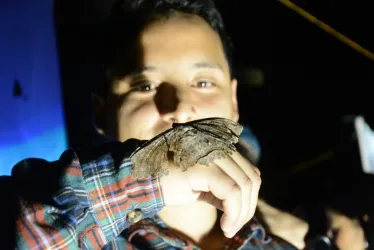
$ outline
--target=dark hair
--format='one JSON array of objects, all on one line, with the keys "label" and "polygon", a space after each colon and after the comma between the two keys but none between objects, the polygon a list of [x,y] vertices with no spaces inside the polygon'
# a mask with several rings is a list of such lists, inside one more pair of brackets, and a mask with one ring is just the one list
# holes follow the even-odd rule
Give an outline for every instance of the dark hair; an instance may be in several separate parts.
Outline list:
[{"label": "dark hair", "polygon": [[[204,19],[210,26],[213,30],[217,32],[221,39],[225,55],[231,69],[232,49],[232,45],[229,37],[226,33],[221,15],[212,0],[117,0],[110,11],[106,24],[104,26],[104,33],[102,42],[100,46],[101,55],[100,58],[101,63],[106,69],[110,71],[114,65],[118,64],[116,57],[118,50],[122,50],[137,38],[137,36],[142,30],[147,25],[154,21],[169,17],[177,13],[189,14],[196,15]],[[114,78],[122,76],[115,73]]]},{"label": "dark hair", "polygon": [[[374,249],[374,200],[372,194],[373,189],[374,191],[374,176],[370,174],[360,174],[357,176],[353,176],[348,179],[350,180],[345,179],[341,181],[341,185],[338,185],[338,189],[331,191],[333,192],[328,198],[325,206],[327,209],[331,209],[353,219],[357,219],[360,221],[361,225],[364,230],[365,236],[369,244],[369,249]],[[369,215],[369,221],[363,221],[363,215]]]}]

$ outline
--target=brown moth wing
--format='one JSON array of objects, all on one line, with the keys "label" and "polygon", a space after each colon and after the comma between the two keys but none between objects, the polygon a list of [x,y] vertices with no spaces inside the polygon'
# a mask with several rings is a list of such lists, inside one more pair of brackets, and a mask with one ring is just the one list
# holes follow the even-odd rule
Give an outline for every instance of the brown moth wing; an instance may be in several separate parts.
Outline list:
[{"label": "brown moth wing", "polygon": [[204,119],[199,122],[198,125],[200,130],[203,130],[205,125],[209,126],[208,130],[209,129],[213,129],[222,130],[222,134],[220,134],[224,136],[227,133],[228,136],[232,134],[233,138],[239,138],[240,134],[242,133],[243,127],[238,123],[234,121],[228,119],[222,118],[207,118],[209,119]]},{"label": "brown moth wing", "polygon": [[132,162],[132,176],[135,178],[146,178],[160,176],[160,177],[168,173],[167,168],[163,167],[168,161],[169,145],[168,138],[176,138],[180,137],[181,132],[179,131],[183,128],[172,128],[158,135],[157,136],[141,145],[130,157]]},{"label": "brown moth wing", "polygon": [[208,119],[204,119],[200,122],[198,123],[202,125],[207,124],[216,127],[223,127],[231,130],[231,133],[235,134],[238,138],[239,137],[243,129],[243,127],[238,123],[232,120],[223,118],[206,118]]},{"label": "brown moth wing", "polygon": [[171,159],[173,165],[184,170],[197,164],[209,165],[214,160],[225,157],[225,154],[230,154],[236,150],[234,144],[238,142],[240,134],[242,130],[242,126],[234,121],[222,118],[209,118],[207,119],[197,120],[186,123],[174,124],[172,129],[170,129],[148,141],[131,155],[131,159],[133,163],[132,175],[136,178],[148,178],[151,176],[161,176],[167,173],[167,169],[161,166]]},{"label": "brown moth wing", "polygon": [[158,138],[154,138],[157,140],[152,140],[152,143],[146,143],[147,145],[141,147],[131,156],[132,164],[132,174],[134,178],[148,178],[151,176],[157,176],[159,171],[163,171],[160,169],[166,158],[168,150],[167,144],[165,142],[163,137]]},{"label": "brown moth wing", "polygon": [[197,124],[195,125],[191,125],[194,127],[201,133],[203,133],[211,136],[216,138],[216,140],[219,140],[228,143],[228,144],[233,143],[235,143],[234,144],[238,142],[238,137],[235,133],[234,135],[231,130],[225,127],[216,127],[211,125],[203,124]]},{"label": "brown moth wing", "polygon": [[224,158],[225,154],[230,154],[236,150],[234,144],[238,142],[240,134],[242,130],[242,126],[235,122],[227,119],[219,118],[207,118],[209,119],[200,120],[196,122],[184,124],[183,126],[190,126],[185,128],[185,132],[183,137],[170,141],[170,151],[174,151],[174,162],[184,170],[199,163],[207,166],[216,159]]}]

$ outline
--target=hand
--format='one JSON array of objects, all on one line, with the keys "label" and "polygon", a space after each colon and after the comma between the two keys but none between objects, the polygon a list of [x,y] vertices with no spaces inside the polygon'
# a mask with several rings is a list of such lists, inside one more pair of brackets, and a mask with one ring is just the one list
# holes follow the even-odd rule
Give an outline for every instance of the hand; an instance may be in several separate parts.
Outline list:
[{"label": "hand", "polygon": [[214,164],[210,164],[210,166],[197,165],[183,172],[179,169],[172,166],[168,166],[169,174],[161,178],[161,185],[165,203],[166,206],[178,206],[188,204],[200,200],[208,203],[223,211],[220,223],[222,229],[226,237],[231,238],[253,217],[256,208],[259,190],[261,183],[260,173],[258,169],[252,165],[242,156],[237,151],[231,155],[227,155],[224,159],[216,160]]},{"label": "hand", "polygon": [[305,249],[305,244],[304,239],[309,229],[308,223],[293,215],[283,211],[271,206],[264,201],[260,199],[258,202],[258,208],[261,214],[263,219],[271,233],[285,240],[293,245],[299,249]]}]

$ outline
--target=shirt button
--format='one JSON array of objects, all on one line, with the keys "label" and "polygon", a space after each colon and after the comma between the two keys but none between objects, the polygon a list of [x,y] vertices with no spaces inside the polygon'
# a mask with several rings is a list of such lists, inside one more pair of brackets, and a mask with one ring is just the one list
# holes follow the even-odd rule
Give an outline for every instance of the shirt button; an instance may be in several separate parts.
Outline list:
[{"label": "shirt button", "polygon": [[134,224],[138,222],[142,219],[143,219],[143,212],[141,212],[141,211],[137,209],[135,210],[130,211],[127,215],[127,220],[130,224]]}]

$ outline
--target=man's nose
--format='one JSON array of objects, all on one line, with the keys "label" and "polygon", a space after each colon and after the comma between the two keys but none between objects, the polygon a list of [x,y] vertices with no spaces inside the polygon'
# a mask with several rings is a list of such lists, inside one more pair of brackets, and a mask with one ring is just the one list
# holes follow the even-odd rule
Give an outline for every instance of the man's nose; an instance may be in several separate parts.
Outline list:
[{"label": "man's nose", "polygon": [[167,83],[163,83],[158,87],[157,92],[154,99],[158,110],[162,118],[165,122],[170,124],[177,123],[184,123],[196,119],[196,111],[193,104],[192,99],[191,93],[186,87],[182,86],[177,87]]}]

